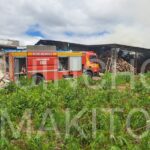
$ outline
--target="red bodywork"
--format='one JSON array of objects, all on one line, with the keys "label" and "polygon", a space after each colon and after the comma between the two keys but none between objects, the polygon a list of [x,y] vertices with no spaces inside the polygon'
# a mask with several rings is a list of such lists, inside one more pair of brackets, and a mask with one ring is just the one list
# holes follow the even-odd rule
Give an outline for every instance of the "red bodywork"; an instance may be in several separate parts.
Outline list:
[{"label": "red bodywork", "polygon": [[[43,78],[45,81],[54,80],[62,79],[66,77],[77,77],[82,76],[83,72],[90,71],[93,75],[99,73],[100,69],[99,64],[94,61],[91,58],[97,59],[97,55],[93,52],[58,52],[42,51],[38,51],[34,51],[9,53],[8,55],[9,59],[9,71],[10,79],[14,81],[20,76],[26,75],[30,78],[34,77],[35,76],[39,76]],[[62,67],[60,63],[61,62],[61,58],[67,59],[67,70],[66,67]],[[19,69],[17,70],[16,71],[18,65]],[[23,71],[26,70],[25,72]]]},{"label": "red bodywork", "polygon": [[28,77],[30,78],[35,75],[42,75],[44,79],[45,80],[47,81],[52,80],[56,80],[61,79],[65,77],[71,76],[72,77],[77,77],[82,75],[82,69],[78,71],[72,71],[68,69],[69,70],[63,70],[59,71],[59,60],[58,53],[46,53],[40,52],[42,53],[36,52],[32,53],[28,53],[27,59],[28,73]]}]

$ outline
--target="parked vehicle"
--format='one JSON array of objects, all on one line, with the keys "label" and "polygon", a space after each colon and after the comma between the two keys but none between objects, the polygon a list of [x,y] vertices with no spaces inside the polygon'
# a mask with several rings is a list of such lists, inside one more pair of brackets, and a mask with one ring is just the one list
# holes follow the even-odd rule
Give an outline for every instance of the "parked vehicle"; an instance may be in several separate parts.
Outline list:
[{"label": "parked vehicle", "polygon": [[69,78],[71,77],[73,78],[81,76],[84,73],[92,77],[94,75],[98,74],[100,70],[100,66],[97,62],[97,55],[93,52],[71,52],[73,51],[60,52],[48,50],[29,50],[25,52],[10,52],[5,55],[5,61],[8,67],[7,67],[10,77],[11,80],[14,81],[19,77],[22,76],[28,76],[28,78],[33,78],[37,84],[43,80],[47,81],[54,80],[52,81],[57,80],[65,78]]}]

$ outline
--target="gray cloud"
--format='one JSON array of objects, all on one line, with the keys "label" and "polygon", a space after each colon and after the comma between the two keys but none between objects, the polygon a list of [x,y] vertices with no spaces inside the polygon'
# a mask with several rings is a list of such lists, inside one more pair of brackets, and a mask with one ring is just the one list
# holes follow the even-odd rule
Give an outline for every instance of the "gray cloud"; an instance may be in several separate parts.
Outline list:
[{"label": "gray cloud", "polygon": [[[18,0],[15,1],[9,0],[1,0],[0,7],[1,12],[0,15],[1,20],[0,23],[0,38],[4,38],[15,39],[21,40],[23,44],[29,44],[33,43],[41,37],[33,37],[25,34],[28,29],[32,26],[39,25],[38,31],[39,29],[42,34],[44,34],[46,39],[62,40],[74,42],[93,44],[115,43],[126,44],[145,47],[150,47],[150,41],[149,43],[150,35],[150,17],[149,19],[150,9],[149,10],[150,0],[92,0],[77,0],[73,1],[67,0]],[[110,34],[98,34],[106,31]],[[64,33],[72,33],[72,35],[66,34]]]}]

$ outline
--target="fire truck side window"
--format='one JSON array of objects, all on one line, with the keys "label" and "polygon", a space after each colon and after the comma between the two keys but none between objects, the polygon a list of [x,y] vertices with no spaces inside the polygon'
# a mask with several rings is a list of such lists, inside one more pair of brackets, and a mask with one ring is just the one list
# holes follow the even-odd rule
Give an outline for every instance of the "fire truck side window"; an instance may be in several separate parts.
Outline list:
[{"label": "fire truck side window", "polygon": [[67,57],[60,57],[59,60],[59,71],[64,71],[69,70],[69,58]]}]

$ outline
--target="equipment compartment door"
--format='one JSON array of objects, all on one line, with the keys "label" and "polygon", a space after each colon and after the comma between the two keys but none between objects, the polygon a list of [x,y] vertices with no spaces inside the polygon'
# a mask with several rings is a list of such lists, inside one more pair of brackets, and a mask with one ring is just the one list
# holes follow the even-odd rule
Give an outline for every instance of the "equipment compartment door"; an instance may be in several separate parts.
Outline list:
[{"label": "equipment compartment door", "polygon": [[69,63],[69,67],[70,71],[81,71],[82,69],[82,58],[80,57],[70,57]]},{"label": "equipment compartment door", "polygon": [[15,57],[14,60],[14,71],[15,77],[20,77],[18,76],[26,75],[26,58],[22,57]]}]

